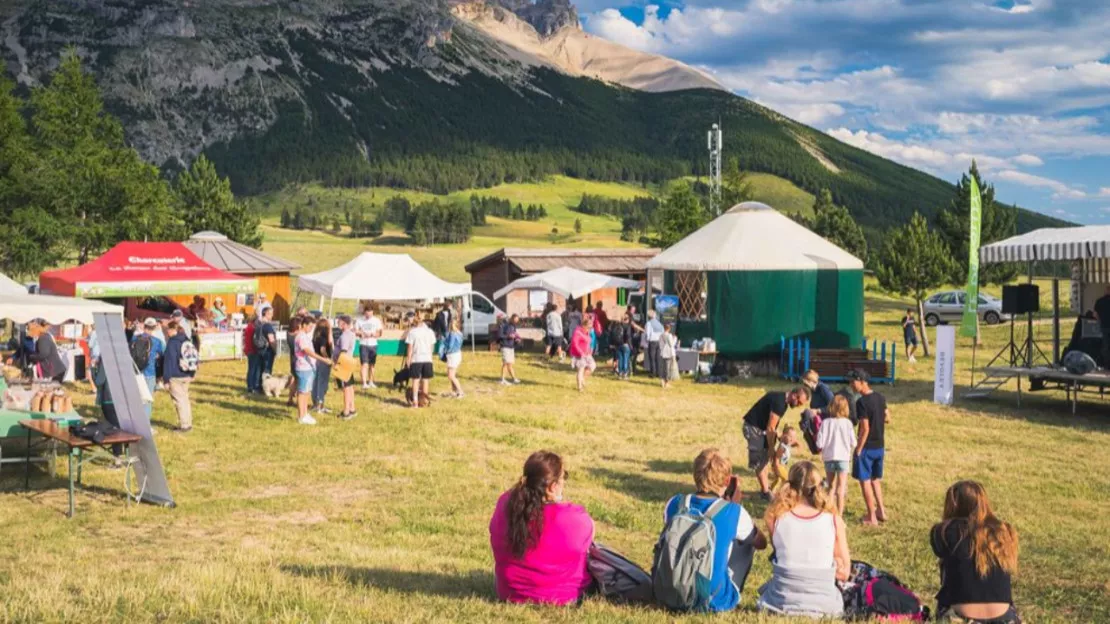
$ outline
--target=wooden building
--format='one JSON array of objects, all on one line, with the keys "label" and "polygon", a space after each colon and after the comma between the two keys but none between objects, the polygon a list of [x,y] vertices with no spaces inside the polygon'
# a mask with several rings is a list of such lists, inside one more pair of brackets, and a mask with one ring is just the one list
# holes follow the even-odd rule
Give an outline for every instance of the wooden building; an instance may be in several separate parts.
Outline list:
[{"label": "wooden building", "polygon": [[[248,318],[254,314],[258,295],[265,294],[269,303],[274,306],[274,319],[283,323],[287,322],[291,313],[293,279],[291,272],[302,267],[298,265],[235,242],[216,232],[199,232],[184,243],[190,250],[210,265],[228,272],[257,279],[259,291],[252,295],[239,295],[238,298],[222,296],[228,314],[242,313]],[[193,302],[193,296],[170,297],[184,307]],[[210,308],[216,295],[202,295]]]},{"label": "wooden building", "polygon": [[[659,249],[628,248],[596,249],[505,248],[468,264],[465,268],[471,277],[472,287],[492,300],[495,292],[517,279],[561,267],[565,267],[642,281],[646,279],[646,263],[659,253]],[[515,291],[494,302],[508,315],[518,314],[524,317],[539,315],[547,302],[552,301],[562,309],[566,303],[562,297],[543,291]],[[610,316],[623,313],[627,294],[616,289],[596,292],[587,303],[592,305],[600,300]]]}]

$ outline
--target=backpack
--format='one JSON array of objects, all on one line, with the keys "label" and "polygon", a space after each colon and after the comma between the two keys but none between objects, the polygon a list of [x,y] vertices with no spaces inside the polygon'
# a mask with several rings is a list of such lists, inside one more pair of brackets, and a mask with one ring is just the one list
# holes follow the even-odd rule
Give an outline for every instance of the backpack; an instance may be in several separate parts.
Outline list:
[{"label": "backpack", "polygon": [[199,364],[199,353],[195,345],[189,341],[185,341],[181,343],[180,360],[180,368],[182,372],[189,373],[193,373],[197,372]]},{"label": "backpack", "polygon": [[269,346],[269,342],[265,331],[263,331],[262,322],[260,321],[255,323],[252,339],[253,348],[258,352],[267,349]]},{"label": "backpack", "polygon": [[153,342],[151,337],[147,334],[141,334],[134,339],[129,346],[130,353],[133,361],[140,371],[145,371],[149,363]]},{"label": "backpack", "polygon": [[893,575],[861,561],[852,561],[849,581],[837,583],[843,595],[845,606],[845,616],[849,619],[869,619],[873,618],[885,621],[898,621],[907,622],[928,621],[931,612],[913,592],[907,588]]},{"label": "backpack", "polygon": [[817,446],[816,442],[822,420],[821,415],[814,410],[808,409],[803,412],[800,422],[799,427],[803,434],[804,439],[810,452],[815,455],[820,453],[821,449]]},{"label": "backpack", "polygon": [[1062,359],[1062,363],[1067,372],[1077,375],[1084,375],[1096,371],[1098,367],[1094,359],[1084,352],[1076,350],[1072,350],[1065,354]]},{"label": "backpack", "polygon": [[670,609],[680,611],[706,611],[713,596],[709,592],[709,585],[713,576],[716,530],[712,520],[728,503],[721,499],[716,500],[704,514],[691,507],[692,495],[682,497],[679,510],[667,521],[655,549],[652,571],[653,592],[656,602]]},{"label": "backpack", "polygon": [[620,604],[653,604],[652,577],[636,564],[617,552],[599,543],[593,543],[589,549],[587,565],[590,574],[602,596],[612,602]]}]

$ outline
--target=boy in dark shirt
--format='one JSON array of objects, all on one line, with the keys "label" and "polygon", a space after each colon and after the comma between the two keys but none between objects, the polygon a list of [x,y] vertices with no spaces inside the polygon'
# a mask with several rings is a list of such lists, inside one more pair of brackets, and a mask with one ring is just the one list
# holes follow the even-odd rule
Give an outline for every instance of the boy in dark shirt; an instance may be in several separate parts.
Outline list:
[{"label": "boy in dark shirt", "polygon": [[808,387],[802,385],[789,392],[769,392],[756,402],[744,417],[743,434],[748,444],[749,468],[755,472],[763,500],[771,501],[771,494],[769,482],[770,459],[770,451],[775,445],[774,437],[781,419],[785,416],[787,409],[800,407],[810,403],[811,393]]},{"label": "boy in dark shirt", "polygon": [[889,420],[889,410],[884,396],[870,388],[868,372],[858,369],[849,372],[846,377],[852,390],[860,395],[857,405],[857,414],[859,421],[858,441],[853,464],[853,475],[860,483],[868,514],[861,522],[866,525],[875,525],[888,519],[882,493],[881,481],[883,476],[885,453],[885,425]]}]

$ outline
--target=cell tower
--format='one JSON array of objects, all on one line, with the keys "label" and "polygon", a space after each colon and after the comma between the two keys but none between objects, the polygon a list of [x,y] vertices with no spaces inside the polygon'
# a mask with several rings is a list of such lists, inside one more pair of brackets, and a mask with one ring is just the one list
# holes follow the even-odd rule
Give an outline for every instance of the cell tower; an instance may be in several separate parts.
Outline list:
[{"label": "cell tower", "polygon": [[708,147],[710,160],[709,177],[709,212],[714,217],[719,216],[721,211],[722,195],[722,167],[721,163],[723,144],[723,140],[720,122],[713,124],[708,134]]}]

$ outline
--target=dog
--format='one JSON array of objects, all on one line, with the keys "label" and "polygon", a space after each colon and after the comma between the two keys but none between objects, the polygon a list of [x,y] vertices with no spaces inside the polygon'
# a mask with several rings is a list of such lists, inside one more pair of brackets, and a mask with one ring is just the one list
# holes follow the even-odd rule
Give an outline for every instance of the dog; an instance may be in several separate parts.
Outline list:
[{"label": "dog", "polygon": [[393,389],[397,391],[403,390],[407,388],[411,379],[411,375],[408,368],[403,368],[403,369],[394,371],[393,382]]},{"label": "dog", "polygon": [[262,376],[262,390],[264,395],[275,398],[280,398],[283,392],[288,386],[289,380],[289,376],[277,376],[266,374]]},{"label": "dog", "polygon": [[[419,399],[419,407],[423,408],[430,407],[431,403],[431,397],[426,393],[421,392]],[[412,404],[413,391],[411,387],[405,389],[405,398],[408,405]]]}]

